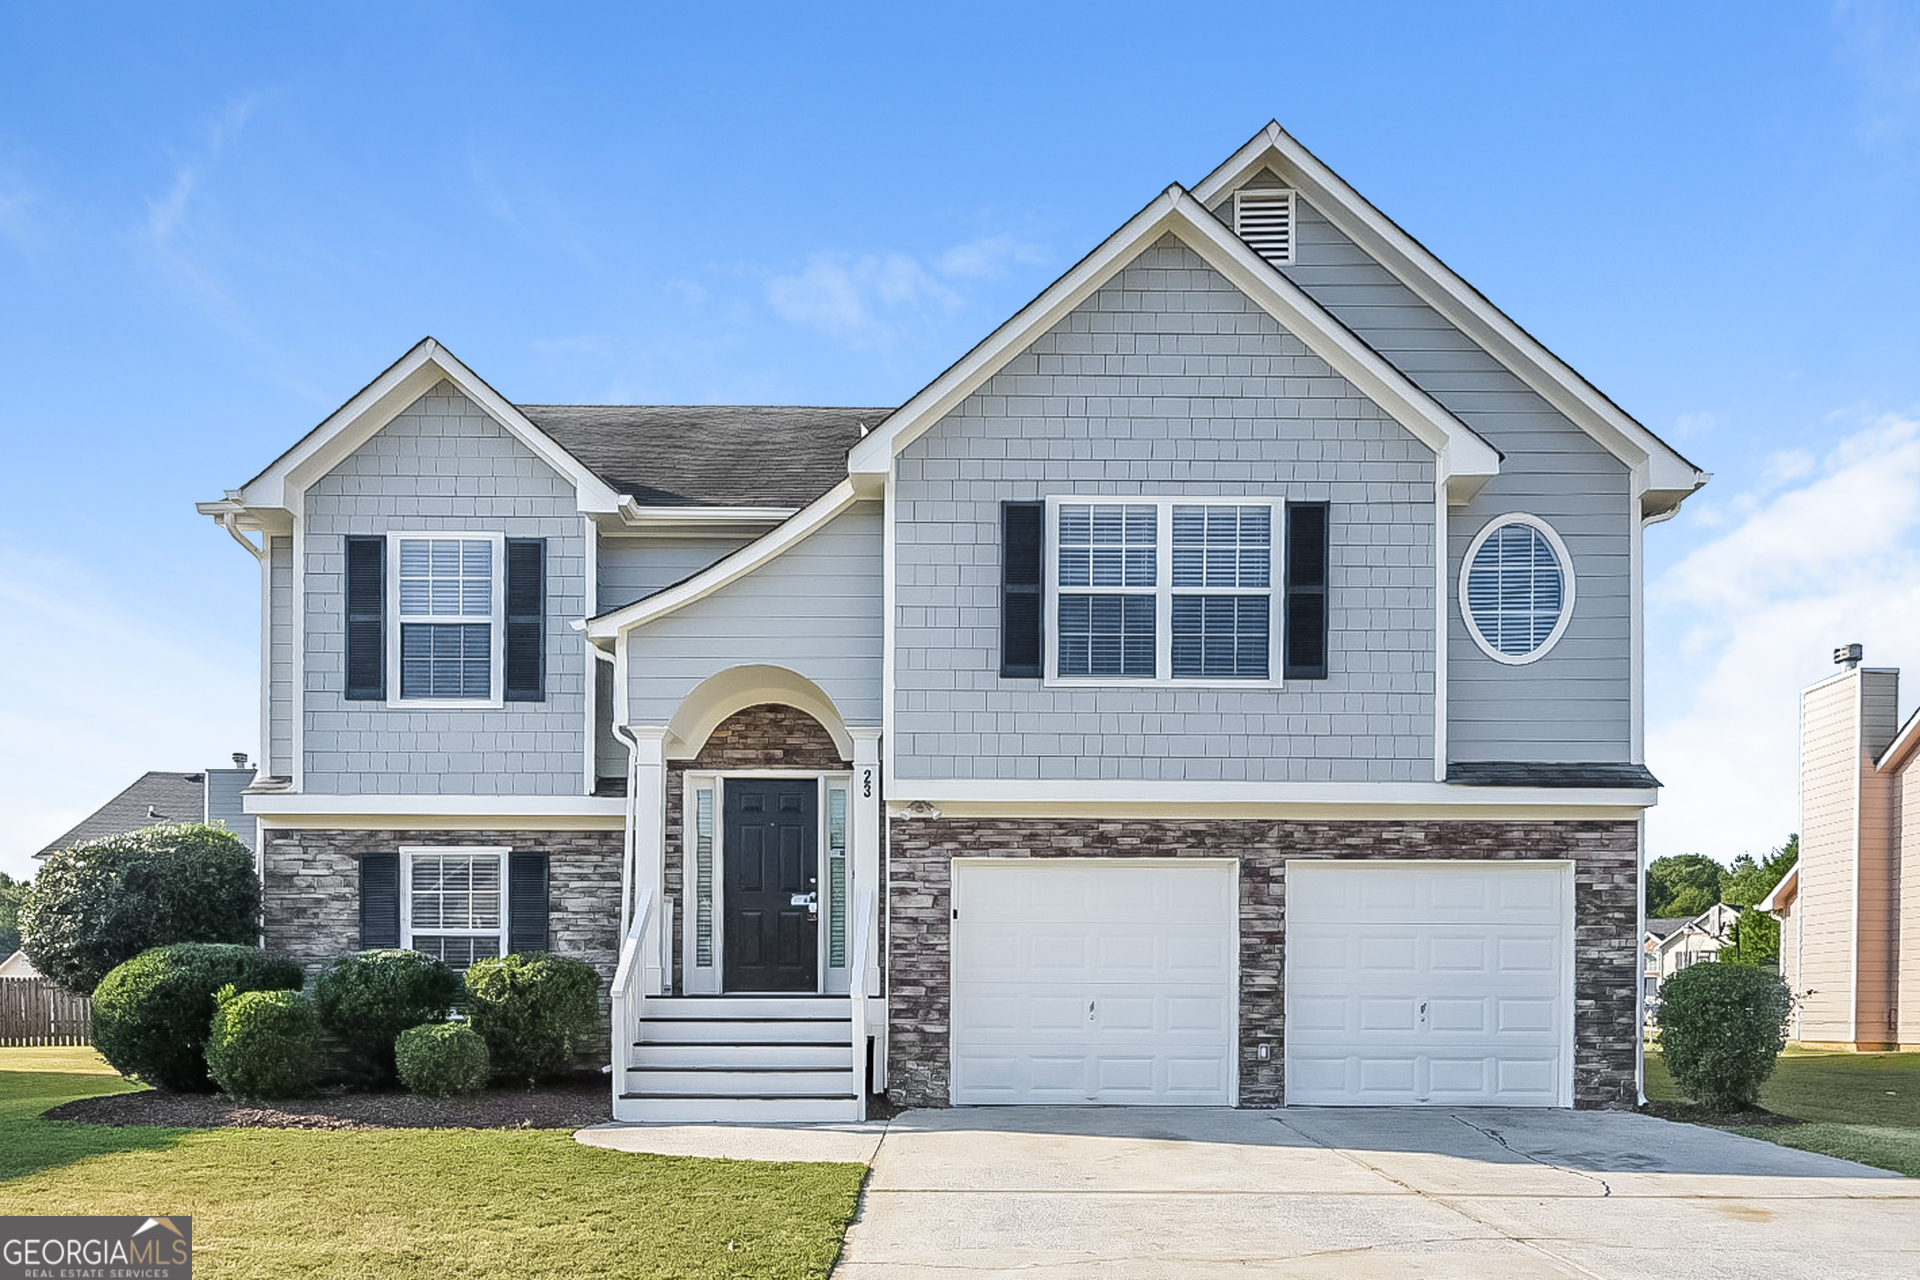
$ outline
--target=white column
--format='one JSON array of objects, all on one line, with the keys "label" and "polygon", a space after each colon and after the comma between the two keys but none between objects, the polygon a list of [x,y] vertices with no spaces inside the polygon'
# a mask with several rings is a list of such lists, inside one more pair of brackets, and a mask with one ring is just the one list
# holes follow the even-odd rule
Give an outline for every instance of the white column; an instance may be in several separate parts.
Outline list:
[{"label": "white column", "polygon": [[880,913],[884,908],[881,856],[881,728],[848,728],[853,740],[853,775],[850,789],[853,905],[863,901],[871,892],[874,910],[866,940],[867,961],[864,987],[869,997],[867,1025],[875,1038],[872,1085],[876,1089],[885,1089],[887,1028],[881,981]]},{"label": "white column", "polygon": [[664,840],[666,821],[666,764],[664,752],[665,729],[631,728],[632,754],[630,769],[629,830],[632,888],[625,911],[630,912],[643,895],[651,895],[654,935],[645,959],[646,979],[643,989],[647,995],[663,993],[670,971],[661,961],[671,940],[662,940],[671,925],[671,917],[664,910]]}]

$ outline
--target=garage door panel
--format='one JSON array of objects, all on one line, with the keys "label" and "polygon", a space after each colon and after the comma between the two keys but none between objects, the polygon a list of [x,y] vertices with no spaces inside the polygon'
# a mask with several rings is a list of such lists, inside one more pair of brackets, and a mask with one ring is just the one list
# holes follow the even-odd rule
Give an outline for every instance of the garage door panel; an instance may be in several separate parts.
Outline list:
[{"label": "garage door panel", "polygon": [[1086,859],[1015,864],[956,861],[953,988],[953,1097],[956,1104],[1121,1102],[1220,1105],[1230,1102],[1233,1057],[1236,883],[1231,862],[1207,860],[1178,866]]},{"label": "garage door panel", "polygon": [[1571,1068],[1566,1044],[1572,1009],[1565,989],[1572,958],[1570,904],[1564,863],[1409,864],[1293,863],[1288,868],[1286,1075],[1288,1102],[1303,1104],[1410,1104],[1561,1105]]}]

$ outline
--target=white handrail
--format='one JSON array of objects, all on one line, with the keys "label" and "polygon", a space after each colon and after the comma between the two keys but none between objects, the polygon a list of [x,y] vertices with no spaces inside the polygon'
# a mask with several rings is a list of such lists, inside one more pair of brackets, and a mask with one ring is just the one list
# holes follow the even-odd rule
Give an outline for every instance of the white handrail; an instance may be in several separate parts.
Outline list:
[{"label": "white handrail", "polygon": [[859,895],[856,929],[849,967],[852,1067],[857,1096],[857,1119],[866,1120],[869,1083],[867,1075],[868,1024],[867,1013],[868,983],[867,964],[875,901],[874,891],[869,887]]},{"label": "white handrail", "polygon": [[623,941],[611,991],[610,1046],[612,1061],[612,1100],[616,1109],[625,1088],[628,1056],[639,1037],[638,1023],[646,994],[647,956],[644,950],[653,920],[651,889],[642,891]]}]

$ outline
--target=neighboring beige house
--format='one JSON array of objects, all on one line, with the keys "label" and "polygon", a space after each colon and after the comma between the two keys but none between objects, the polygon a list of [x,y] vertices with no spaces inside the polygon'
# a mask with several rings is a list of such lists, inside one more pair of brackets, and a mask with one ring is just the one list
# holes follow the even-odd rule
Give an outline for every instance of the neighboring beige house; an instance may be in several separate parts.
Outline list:
[{"label": "neighboring beige house", "polygon": [[1646,922],[1645,949],[1647,955],[1646,976],[1648,980],[1645,994],[1655,995],[1660,982],[1692,964],[1717,959],[1723,948],[1733,945],[1734,933],[1740,914],[1739,908],[1724,904],[1715,904],[1706,911],[1689,919],[1651,919]]},{"label": "neighboring beige house", "polygon": [[1902,804],[1910,772],[1920,755],[1920,716],[1897,721],[1898,670],[1861,667],[1861,647],[1855,644],[1834,651],[1844,670],[1804,691],[1801,716],[1801,838],[1799,863],[1759,906],[1781,920],[1781,971],[1798,999],[1789,1035],[1802,1044],[1871,1050],[1920,1047],[1920,790],[1912,807]]},{"label": "neighboring beige house", "polygon": [[41,976],[28,958],[23,950],[17,950],[0,961],[0,979],[35,979]]}]

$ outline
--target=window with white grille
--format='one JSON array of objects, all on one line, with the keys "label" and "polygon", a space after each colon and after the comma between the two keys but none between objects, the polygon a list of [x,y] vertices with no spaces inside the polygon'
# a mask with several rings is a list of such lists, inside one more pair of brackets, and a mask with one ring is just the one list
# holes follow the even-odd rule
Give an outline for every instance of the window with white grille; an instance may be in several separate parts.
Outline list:
[{"label": "window with white grille", "polygon": [[403,850],[403,946],[437,956],[452,968],[464,970],[475,960],[504,954],[506,910],[505,871],[507,849],[459,849]]},{"label": "window with white grille", "polygon": [[1463,616],[1477,645],[1494,660],[1513,666],[1542,658],[1564,632],[1572,613],[1574,586],[1570,557],[1560,537],[1543,521],[1527,514],[1500,515],[1483,529],[1469,547],[1463,568],[1460,592]]},{"label": "window with white grille", "polygon": [[394,656],[400,674],[399,700],[411,702],[498,702],[497,672],[502,599],[500,537],[492,535],[397,536],[393,603],[398,624]]},{"label": "window with white grille", "polygon": [[1276,189],[1241,190],[1234,196],[1234,230],[1245,242],[1265,259],[1276,266],[1292,264],[1294,257],[1295,233],[1295,194],[1292,190]]}]

